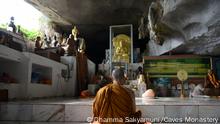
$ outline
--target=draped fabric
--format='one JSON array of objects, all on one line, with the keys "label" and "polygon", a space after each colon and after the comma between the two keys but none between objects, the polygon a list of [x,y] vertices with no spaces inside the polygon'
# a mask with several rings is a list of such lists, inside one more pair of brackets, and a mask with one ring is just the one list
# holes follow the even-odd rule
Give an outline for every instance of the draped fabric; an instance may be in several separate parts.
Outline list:
[{"label": "draped fabric", "polygon": [[[97,94],[95,98],[95,100],[93,104],[93,111],[94,117],[105,118],[122,118],[124,121],[126,117],[140,117],[141,115],[140,111],[138,112],[136,112],[136,110],[134,98],[128,90],[124,87],[120,85],[116,84],[108,84],[108,85],[100,89]],[[114,123],[118,123],[116,122],[111,122]],[[95,119],[94,121],[96,121]],[[110,121],[109,123],[111,123]]]},{"label": "draped fabric", "polygon": [[76,93],[77,91],[77,96],[80,96],[81,91],[86,90],[88,87],[88,71],[87,58],[85,54],[83,53],[77,53],[76,57],[77,63],[76,61],[77,65],[77,86]]}]

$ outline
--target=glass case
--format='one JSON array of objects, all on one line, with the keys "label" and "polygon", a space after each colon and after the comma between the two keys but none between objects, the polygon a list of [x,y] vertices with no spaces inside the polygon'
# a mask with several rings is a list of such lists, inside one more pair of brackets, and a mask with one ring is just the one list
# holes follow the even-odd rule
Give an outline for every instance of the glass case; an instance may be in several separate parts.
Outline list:
[{"label": "glass case", "polygon": [[110,73],[114,68],[116,68],[120,67],[125,69],[126,73],[127,71],[127,67],[128,63],[133,63],[133,28],[131,24],[127,25],[116,25],[110,26],[110,71],[111,69]]}]

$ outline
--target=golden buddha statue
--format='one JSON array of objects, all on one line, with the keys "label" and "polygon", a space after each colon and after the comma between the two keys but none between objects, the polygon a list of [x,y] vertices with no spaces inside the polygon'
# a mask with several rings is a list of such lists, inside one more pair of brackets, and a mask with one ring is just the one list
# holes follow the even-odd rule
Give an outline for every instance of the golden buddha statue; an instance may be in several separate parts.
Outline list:
[{"label": "golden buddha statue", "polygon": [[78,29],[77,29],[75,25],[74,28],[72,30],[72,34],[74,37],[75,42],[77,40],[77,36],[79,33]]},{"label": "golden buddha statue", "polygon": [[75,25],[74,28],[72,30],[72,36],[73,34],[75,44],[76,44],[74,49],[76,50],[74,51],[81,53],[85,53],[86,47],[85,39],[83,38],[78,38],[79,31],[78,30]]},{"label": "golden buddha statue", "polygon": [[67,40],[67,52],[69,56],[73,56],[71,55],[76,56],[78,47],[78,40],[77,36],[79,33],[77,28],[76,27],[75,25],[74,28],[72,30],[72,34],[70,34],[68,39]]},{"label": "golden buddha statue", "polygon": [[113,38],[113,47],[114,51],[113,54],[114,52],[113,57],[113,62],[125,62],[129,63],[129,58],[130,60],[129,54],[130,56],[131,41],[129,36],[122,34],[121,34],[117,35],[117,36]]}]

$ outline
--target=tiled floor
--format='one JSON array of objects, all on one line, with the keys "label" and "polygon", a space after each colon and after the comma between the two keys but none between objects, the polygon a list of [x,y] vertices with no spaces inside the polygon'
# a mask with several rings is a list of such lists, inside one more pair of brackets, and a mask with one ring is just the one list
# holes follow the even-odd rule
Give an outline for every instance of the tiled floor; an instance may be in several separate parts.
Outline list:
[{"label": "tiled floor", "polygon": [[14,122],[10,121],[12,122],[8,121],[0,121],[0,124],[89,124],[89,123],[75,122],[18,122],[12,121]]},{"label": "tiled floor", "polygon": [[[209,104],[216,105],[220,105],[220,98],[188,98],[170,97],[160,97],[153,99],[145,99],[136,97],[136,105],[211,105]],[[33,104],[43,104],[47,105],[52,104],[57,104],[74,105],[92,105],[93,101],[93,98],[82,99],[66,98],[49,98],[47,99],[27,100],[23,100],[6,102],[0,102],[0,104],[26,104],[24,105]]]},{"label": "tiled floor", "polygon": [[[20,101],[0,102],[0,124],[82,124],[87,124],[87,118],[92,116],[92,106],[93,100],[92,98],[88,99],[83,99],[61,98],[55,98],[51,99],[44,99],[24,101]],[[177,98],[166,98],[148,99],[136,98],[136,104],[138,109],[142,111],[142,118],[158,118],[160,119],[164,117],[177,118],[193,117],[196,118],[203,117],[218,118],[220,121],[220,115],[219,111],[220,107],[220,99],[213,98],[203,99],[197,99],[187,98],[183,99]]]},{"label": "tiled floor", "polygon": [[[89,124],[91,123],[87,123],[75,122],[12,122],[0,121],[0,124]],[[177,123],[180,124],[206,124],[204,123]],[[171,124],[169,123],[153,123],[156,124]]]}]

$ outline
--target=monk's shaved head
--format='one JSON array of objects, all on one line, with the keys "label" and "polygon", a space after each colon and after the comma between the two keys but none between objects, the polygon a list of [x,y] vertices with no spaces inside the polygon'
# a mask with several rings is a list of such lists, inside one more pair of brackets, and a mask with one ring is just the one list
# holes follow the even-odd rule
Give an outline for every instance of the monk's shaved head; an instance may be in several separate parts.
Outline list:
[{"label": "monk's shaved head", "polygon": [[113,80],[118,81],[122,80],[123,78],[124,80],[124,70],[120,68],[121,69],[114,69],[112,73],[112,76]]}]

